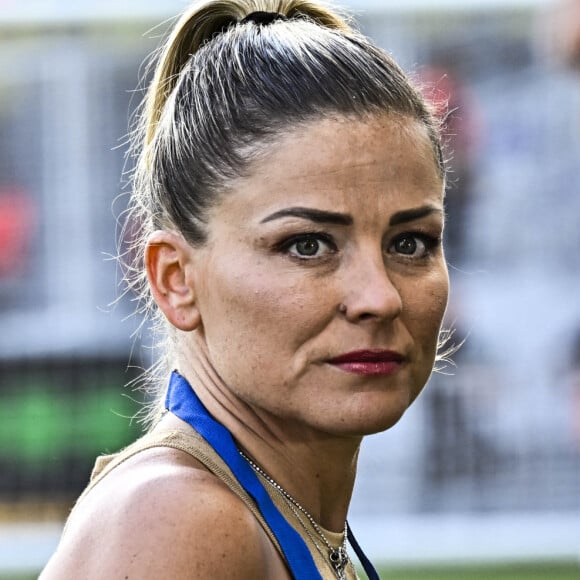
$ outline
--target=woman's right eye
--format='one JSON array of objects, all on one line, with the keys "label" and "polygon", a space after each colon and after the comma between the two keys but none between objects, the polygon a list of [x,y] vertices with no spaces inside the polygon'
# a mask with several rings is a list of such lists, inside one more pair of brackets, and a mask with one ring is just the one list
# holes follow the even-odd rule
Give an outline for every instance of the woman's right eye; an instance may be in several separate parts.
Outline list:
[{"label": "woman's right eye", "polygon": [[336,251],[336,247],[326,235],[316,234],[305,234],[292,237],[283,244],[283,250],[292,256],[306,260],[320,258]]}]

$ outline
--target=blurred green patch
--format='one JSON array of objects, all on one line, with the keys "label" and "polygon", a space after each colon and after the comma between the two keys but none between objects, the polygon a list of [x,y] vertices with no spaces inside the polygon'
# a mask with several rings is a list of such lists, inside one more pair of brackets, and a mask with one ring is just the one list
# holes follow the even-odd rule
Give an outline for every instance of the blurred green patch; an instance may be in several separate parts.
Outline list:
[{"label": "blurred green patch", "polygon": [[0,457],[33,465],[38,461],[69,456],[92,455],[108,451],[115,451],[138,435],[139,429],[135,422],[129,419],[139,410],[137,404],[123,394],[120,388],[99,384],[85,385],[77,391],[70,392],[56,389],[52,385],[39,383],[35,384],[28,383],[23,389],[2,394],[0,409]]}]

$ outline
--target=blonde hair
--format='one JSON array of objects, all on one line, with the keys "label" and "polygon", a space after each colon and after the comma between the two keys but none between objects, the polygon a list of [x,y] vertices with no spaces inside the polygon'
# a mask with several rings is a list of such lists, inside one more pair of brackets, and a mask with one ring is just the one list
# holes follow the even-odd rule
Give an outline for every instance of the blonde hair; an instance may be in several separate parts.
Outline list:
[{"label": "blonde hair", "polygon": [[278,13],[288,18],[306,17],[322,26],[347,32],[351,30],[345,21],[321,5],[305,0],[256,0],[252,2],[241,0],[206,0],[192,5],[178,20],[163,48],[147,98],[145,107],[146,143],[151,142],[168,98],[176,84],[183,66],[202,45],[229,26],[242,20],[252,12],[259,11]]},{"label": "blonde hair", "polygon": [[[353,28],[345,16],[311,0],[205,0],[192,4],[177,21],[159,52],[152,82],[149,86],[133,136],[132,151],[136,159],[129,219],[133,235],[127,274],[128,289],[135,291],[141,300],[140,311],[149,316],[155,326],[163,321],[151,299],[143,267],[145,241],[154,229],[178,230],[192,246],[205,243],[208,210],[226,193],[230,182],[248,172],[254,160],[282,133],[309,121],[337,115],[363,118],[376,113],[388,112],[415,119],[424,124],[431,141],[435,162],[443,178],[445,171],[437,120],[419,92],[390,56]],[[158,398],[153,415],[161,408],[157,375],[167,376],[167,365],[161,357],[158,366],[147,378]],[[246,18],[255,11],[282,15],[266,23]]]}]

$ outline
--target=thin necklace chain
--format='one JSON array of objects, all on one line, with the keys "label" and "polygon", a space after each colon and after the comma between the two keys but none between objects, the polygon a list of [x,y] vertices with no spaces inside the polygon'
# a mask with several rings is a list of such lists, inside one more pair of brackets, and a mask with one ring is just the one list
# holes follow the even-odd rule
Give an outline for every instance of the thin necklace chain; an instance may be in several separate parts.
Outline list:
[{"label": "thin necklace chain", "polygon": [[343,541],[343,545],[338,548],[333,548],[324,536],[320,531],[318,533],[327,546],[327,553],[324,552],[324,548],[315,538],[306,524],[295,506],[285,495],[281,494],[288,507],[292,512],[310,539],[323,560],[328,560],[328,563],[336,576],[338,580],[347,580],[346,575],[346,567],[348,563],[348,555],[346,549],[346,540]]},{"label": "thin necklace chain", "polygon": [[349,560],[346,546],[347,540],[347,523],[345,522],[342,545],[337,548],[333,547],[328,540],[320,527],[316,522],[311,514],[287,491],[259,466],[240,450],[240,454],[258,474],[262,476],[268,483],[272,487],[285,499],[288,505],[314,544],[321,555],[324,556],[319,546],[310,533],[305,523],[293,507],[297,508],[308,520],[312,526],[324,543],[328,550],[328,556],[331,566],[339,580],[346,580],[345,570]]}]

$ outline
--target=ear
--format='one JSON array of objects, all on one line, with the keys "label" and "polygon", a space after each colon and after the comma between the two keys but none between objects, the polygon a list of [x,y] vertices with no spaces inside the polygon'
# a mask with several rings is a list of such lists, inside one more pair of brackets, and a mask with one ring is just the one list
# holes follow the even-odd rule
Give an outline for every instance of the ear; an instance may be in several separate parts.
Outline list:
[{"label": "ear", "polygon": [[194,330],[200,323],[200,317],[196,302],[196,295],[193,280],[193,249],[180,233],[159,230],[154,232],[148,240],[145,253],[145,265],[148,279],[153,297],[158,306],[172,325],[181,330],[188,331]]}]

